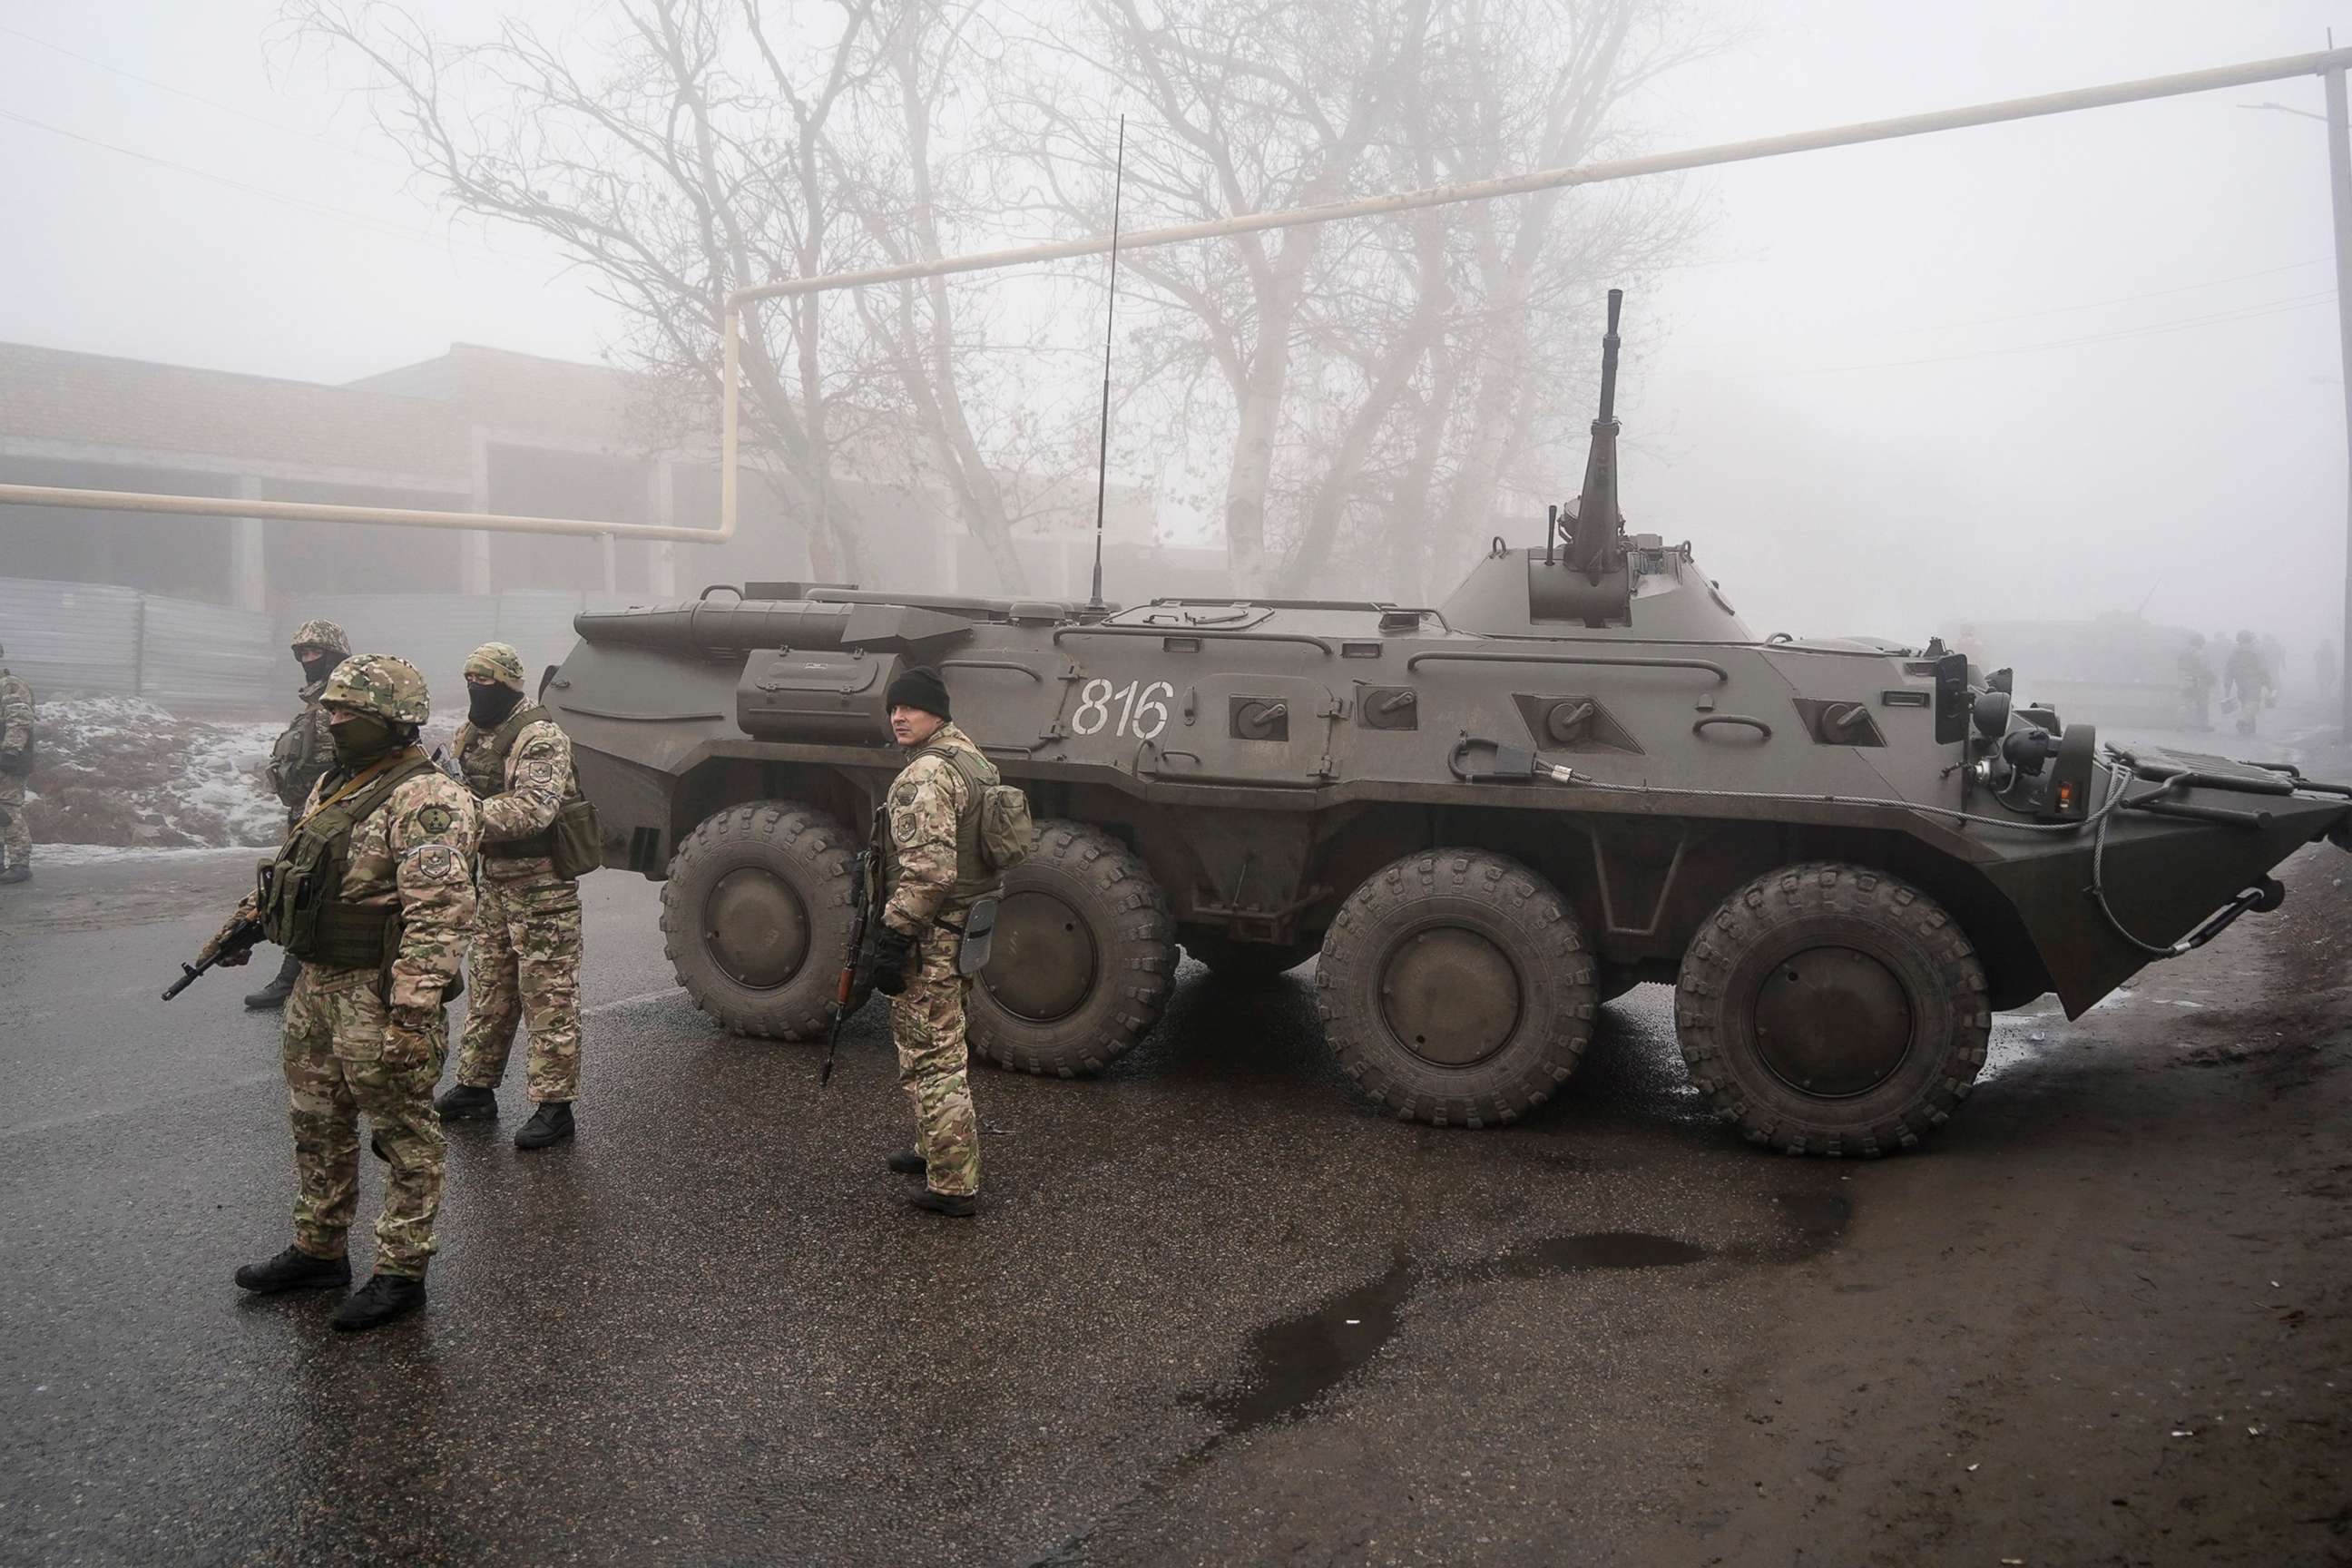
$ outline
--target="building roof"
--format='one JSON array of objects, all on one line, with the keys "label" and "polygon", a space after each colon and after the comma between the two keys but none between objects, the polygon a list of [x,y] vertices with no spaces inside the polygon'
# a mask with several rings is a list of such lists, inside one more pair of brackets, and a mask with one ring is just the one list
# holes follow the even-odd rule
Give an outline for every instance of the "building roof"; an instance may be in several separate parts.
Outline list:
[{"label": "building roof", "polygon": [[78,450],[243,460],[282,467],[291,463],[448,481],[464,489],[471,463],[465,421],[449,404],[381,390],[349,388],[13,343],[0,343],[0,440],[67,457]]}]

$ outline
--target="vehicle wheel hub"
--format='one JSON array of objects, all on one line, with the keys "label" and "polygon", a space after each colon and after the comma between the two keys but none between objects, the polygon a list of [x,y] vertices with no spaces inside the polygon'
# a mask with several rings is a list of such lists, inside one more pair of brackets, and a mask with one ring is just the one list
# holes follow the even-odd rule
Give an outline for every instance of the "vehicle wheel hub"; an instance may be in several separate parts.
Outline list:
[{"label": "vehicle wheel hub", "polygon": [[784,984],[801,971],[809,952],[809,926],[804,908],[791,886],[768,869],[742,866],[718,879],[704,905],[704,928],[709,951],[722,972],[740,984],[755,989],[772,989]]},{"label": "vehicle wheel hub", "polygon": [[1048,892],[1026,890],[1007,895],[1000,906],[992,940],[992,956],[981,979],[994,1001],[1011,1013],[1030,1022],[1048,1023],[1074,1013],[1092,992],[1098,961],[1095,941],[1078,911]]},{"label": "vehicle wheel hub", "polygon": [[1843,945],[1802,950],[1776,963],[1760,985],[1755,1009],[1756,1047],[1765,1065],[1792,1089],[1821,1098],[1843,1098],[1868,1092],[1891,1078],[1910,1052],[1914,1026],[1912,1006],[1900,980],[1886,965],[1869,954]]},{"label": "vehicle wheel hub", "polygon": [[1391,952],[1381,973],[1380,1005],[1382,1017],[1396,1039],[1419,1058],[1443,1067],[1466,1067],[1483,1060],[1505,1046],[1517,1026],[1522,1002],[1518,975],[1505,953],[1485,936],[1458,927],[1423,930],[1405,940]]}]

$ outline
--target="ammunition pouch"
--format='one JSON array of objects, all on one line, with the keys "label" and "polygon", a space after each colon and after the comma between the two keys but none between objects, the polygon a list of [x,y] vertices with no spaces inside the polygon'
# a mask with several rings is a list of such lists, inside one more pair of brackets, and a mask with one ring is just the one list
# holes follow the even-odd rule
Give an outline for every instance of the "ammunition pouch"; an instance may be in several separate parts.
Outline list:
[{"label": "ammunition pouch", "polygon": [[556,876],[572,880],[602,867],[601,827],[593,804],[583,797],[566,803],[553,825],[551,858]]},{"label": "ammunition pouch", "polygon": [[574,880],[601,866],[601,830],[594,805],[584,798],[567,800],[548,829],[518,839],[482,843],[478,850],[485,860],[549,859],[557,878]]},{"label": "ammunition pouch", "polygon": [[321,907],[312,923],[306,950],[289,947],[296,957],[325,967],[386,970],[397,950],[398,910],[394,908],[330,901]]},{"label": "ammunition pouch", "polygon": [[[576,773],[567,784],[567,794],[555,819],[545,830],[518,839],[481,842],[478,852],[486,862],[548,858],[557,878],[573,880],[602,866],[601,831],[593,805],[578,793]],[[520,707],[492,731],[476,732],[469,727],[460,734],[459,766],[466,783],[478,800],[489,800],[504,790],[506,760],[524,730],[552,719],[542,706],[530,704]]]}]

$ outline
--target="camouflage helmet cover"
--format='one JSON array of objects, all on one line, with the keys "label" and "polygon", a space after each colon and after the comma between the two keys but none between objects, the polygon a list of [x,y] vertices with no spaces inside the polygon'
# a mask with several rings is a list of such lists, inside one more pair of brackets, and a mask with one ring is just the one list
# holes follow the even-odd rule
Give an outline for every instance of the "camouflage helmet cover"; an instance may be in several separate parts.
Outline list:
[{"label": "camouflage helmet cover", "polygon": [[431,718],[429,696],[424,677],[412,664],[396,657],[361,653],[343,659],[329,676],[319,700],[323,705],[345,705],[397,722],[422,725]]},{"label": "camouflage helmet cover", "polygon": [[308,647],[321,647],[346,658],[351,653],[350,642],[342,628],[331,620],[314,618],[304,622],[298,628],[291,640],[290,647],[297,649]]},{"label": "camouflage helmet cover", "polygon": [[484,679],[520,691],[525,690],[527,679],[520,654],[511,645],[493,640],[478,647],[468,658],[464,668],[466,677]]}]

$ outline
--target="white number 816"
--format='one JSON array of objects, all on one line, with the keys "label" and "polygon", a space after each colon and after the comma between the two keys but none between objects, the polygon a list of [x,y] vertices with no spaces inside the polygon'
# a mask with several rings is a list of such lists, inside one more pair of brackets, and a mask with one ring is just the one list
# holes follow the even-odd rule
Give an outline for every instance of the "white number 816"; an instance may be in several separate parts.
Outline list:
[{"label": "white number 816", "polygon": [[1110,681],[1097,677],[1086,682],[1079,691],[1080,700],[1071,718],[1072,730],[1078,735],[1092,735],[1105,729],[1110,719],[1109,705],[1115,701],[1121,704],[1114,734],[1150,741],[1164,731],[1171,716],[1165,700],[1172,695],[1172,684],[1160,680],[1139,687],[1135,680],[1114,691]]}]

